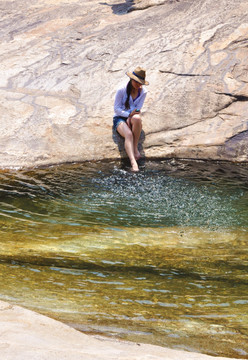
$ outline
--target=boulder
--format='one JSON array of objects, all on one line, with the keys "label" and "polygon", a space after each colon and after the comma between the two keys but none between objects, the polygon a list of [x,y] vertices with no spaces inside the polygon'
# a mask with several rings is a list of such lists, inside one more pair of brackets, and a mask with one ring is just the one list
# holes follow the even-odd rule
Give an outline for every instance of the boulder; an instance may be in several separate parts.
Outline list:
[{"label": "boulder", "polygon": [[65,162],[112,159],[124,156],[123,141],[112,129],[113,106],[116,89],[128,80],[125,72],[139,65],[147,68],[148,93],[143,113],[143,131],[140,145],[143,155],[148,158],[178,158],[224,160],[236,162],[248,162],[248,17],[246,0],[228,1],[200,0],[196,1],[176,0],[113,0],[109,1],[51,0],[6,0],[1,2],[0,89],[0,106],[2,117],[0,125],[0,166],[4,168],[41,166]]},{"label": "boulder", "polygon": [[0,301],[0,310],[1,314],[0,323],[0,337],[1,359],[8,360],[39,360],[43,359],[50,360],[117,360],[141,360],[145,359],[150,360],[228,360],[228,358],[220,357],[214,357],[202,354],[168,349],[157,346],[146,344],[139,344],[107,338],[86,335],[66,325],[42,315],[15,305]]}]

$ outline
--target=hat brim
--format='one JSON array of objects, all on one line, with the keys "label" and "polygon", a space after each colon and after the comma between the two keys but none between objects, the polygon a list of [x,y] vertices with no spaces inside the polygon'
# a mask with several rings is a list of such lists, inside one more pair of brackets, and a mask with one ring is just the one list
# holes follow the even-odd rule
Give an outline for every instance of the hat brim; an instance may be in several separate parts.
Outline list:
[{"label": "hat brim", "polygon": [[134,80],[143,85],[149,85],[149,82],[145,80],[143,80],[139,78],[132,73],[128,72],[126,72],[126,74],[129,78]]}]

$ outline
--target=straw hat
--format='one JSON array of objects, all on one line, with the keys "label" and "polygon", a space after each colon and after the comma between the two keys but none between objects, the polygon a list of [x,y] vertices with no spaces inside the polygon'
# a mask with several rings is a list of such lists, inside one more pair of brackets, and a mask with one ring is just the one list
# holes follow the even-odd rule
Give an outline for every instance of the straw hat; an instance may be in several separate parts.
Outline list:
[{"label": "straw hat", "polygon": [[129,78],[134,80],[143,85],[149,85],[149,82],[145,80],[146,75],[146,71],[142,68],[141,67],[137,67],[131,74],[131,72],[127,72],[126,74]]}]

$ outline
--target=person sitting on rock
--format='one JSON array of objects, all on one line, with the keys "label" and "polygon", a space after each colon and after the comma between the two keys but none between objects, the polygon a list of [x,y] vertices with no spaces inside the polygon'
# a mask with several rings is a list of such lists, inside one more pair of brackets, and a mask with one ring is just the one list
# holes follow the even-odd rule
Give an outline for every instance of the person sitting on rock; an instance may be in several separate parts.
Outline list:
[{"label": "person sitting on rock", "polygon": [[126,74],[130,79],[127,85],[118,89],[116,93],[114,104],[114,111],[113,124],[114,128],[124,139],[125,149],[130,161],[132,171],[139,171],[137,161],[141,156],[138,150],[138,143],[142,128],[140,112],[147,94],[147,90],[141,85],[148,85],[149,83],[145,80],[146,74],[145,70],[138,66],[133,72],[127,72]]}]

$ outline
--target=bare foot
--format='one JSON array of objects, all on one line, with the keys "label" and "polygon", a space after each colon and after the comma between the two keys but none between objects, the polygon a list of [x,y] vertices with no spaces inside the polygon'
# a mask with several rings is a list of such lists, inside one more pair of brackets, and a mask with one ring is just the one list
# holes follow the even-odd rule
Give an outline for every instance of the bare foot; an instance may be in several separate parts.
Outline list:
[{"label": "bare foot", "polygon": [[131,166],[131,171],[134,172],[138,172],[139,170],[137,162],[136,161],[132,163]]},{"label": "bare foot", "polygon": [[136,161],[140,159],[141,157],[141,155],[139,151],[135,152],[134,156],[135,154],[135,159]]}]

